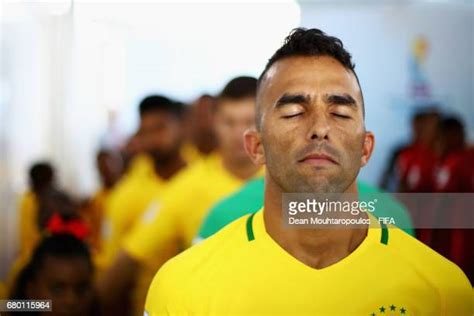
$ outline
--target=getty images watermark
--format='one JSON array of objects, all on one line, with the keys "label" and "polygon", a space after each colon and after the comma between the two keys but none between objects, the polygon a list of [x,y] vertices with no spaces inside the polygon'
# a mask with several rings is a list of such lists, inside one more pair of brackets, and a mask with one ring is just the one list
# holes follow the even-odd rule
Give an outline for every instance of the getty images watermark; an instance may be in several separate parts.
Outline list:
[{"label": "getty images watermark", "polygon": [[382,225],[396,226],[403,229],[408,228],[474,228],[474,193],[460,193],[394,194],[371,192],[358,194],[324,194],[302,193],[287,193],[283,195],[282,202],[283,219],[286,226],[300,228],[319,228],[376,227]]}]

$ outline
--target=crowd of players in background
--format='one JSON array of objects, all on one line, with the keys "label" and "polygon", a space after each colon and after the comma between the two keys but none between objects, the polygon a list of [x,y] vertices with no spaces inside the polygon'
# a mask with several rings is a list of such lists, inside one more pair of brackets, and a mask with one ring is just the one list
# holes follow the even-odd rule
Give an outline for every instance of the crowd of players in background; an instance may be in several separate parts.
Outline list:
[{"label": "crowd of players in background", "polygon": [[[97,170],[101,180],[101,188],[86,201],[78,201],[58,186],[56,169],[50,162],[40,162],[33,165],[29,173],[30,190],[22,196],[18,211],[19,223],[18,229],[19,249],[17,259],[12,267],[0,298],[31,299],[53,299],[55,313],[67,315],[141,315],[147,289],[152,277],[165,261],[191,245],[207,212],[217,203],[240,188],[246,183],[262,175],[245,154],[242,138],[243,132],[254,125],[254,101],[256,90],[256,78],[240,77],[230,81],[217,97],[204,95],[189,106],[162,96],[148,96],[139,105],[140,123],[137,130],[122,148],[107,148],[99,150],[96,159]],[[395,150],[380,181],[380,188],[390,192],[474,192],[474,148],[468,146],[462,121],[455,117],[444,117],[434,107],[415,113],[412,122],[412,142]],[[417,238],[459,265],[472,282],[474,261],[467,242],[473,239],[472,230],[450,229],[417,229]],[[155,231],[163,236],[156,237],[149,231]]]}]

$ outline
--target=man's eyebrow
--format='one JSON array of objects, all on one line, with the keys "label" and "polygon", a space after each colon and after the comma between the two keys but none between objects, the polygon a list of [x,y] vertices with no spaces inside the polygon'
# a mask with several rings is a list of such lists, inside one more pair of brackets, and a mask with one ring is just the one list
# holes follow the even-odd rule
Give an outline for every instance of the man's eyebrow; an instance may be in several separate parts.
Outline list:
[{"label": "man's eyebrow", "polygon": [[325,97],[325,101],[330,104],[337,105],[347,105],[357,107],[357,103],[356,101],[351,95],[347,94],[335,94],[331,95],[326,95]]},{"label": "man's eyebrow", "polygon": [[308,95],[300,94],[285,94],[279,98],[275,104],[275,108],[280,108],[288,104],[306,104],[310,103],[310,98]]}]

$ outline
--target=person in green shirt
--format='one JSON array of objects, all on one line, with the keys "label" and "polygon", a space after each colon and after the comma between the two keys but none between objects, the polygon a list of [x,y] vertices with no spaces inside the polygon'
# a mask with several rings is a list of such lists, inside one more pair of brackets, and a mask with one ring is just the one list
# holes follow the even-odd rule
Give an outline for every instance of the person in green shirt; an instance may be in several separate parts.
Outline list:
[{"label": "person in green shirt", "polygon": [[[212,207],[202,224],[198,234],[194,240],[194,244],[211,236],[230,223],[243,216],[257,211],[263,206],[264,194],[264,177],[259,177],[250,181],[235,193],[221,200]],[[373,214],[377,217],[390,217],[394,218],[396,225],[410,235],[414,236],[414,232],[411,218],[403,204],[402,204],[385,192],[376,187],[370,185],[359,181],[358,188],[361,200],[368,200],[376,196],[378,199],[382,199],[380,204],[384,206],[376,209]]]}]

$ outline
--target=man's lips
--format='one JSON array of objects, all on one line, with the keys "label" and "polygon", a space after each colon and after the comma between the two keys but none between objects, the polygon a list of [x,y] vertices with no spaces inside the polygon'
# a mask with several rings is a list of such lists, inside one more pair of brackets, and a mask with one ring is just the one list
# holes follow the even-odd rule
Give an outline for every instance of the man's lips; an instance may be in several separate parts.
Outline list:
[{"label": "man's lips", "polygon": [[313,165],[332,164],[337,164],[336,160],[330,156],[325,154],[311,154],[306,156],[298,162],[313,164]]}]

